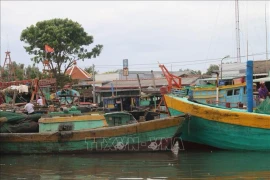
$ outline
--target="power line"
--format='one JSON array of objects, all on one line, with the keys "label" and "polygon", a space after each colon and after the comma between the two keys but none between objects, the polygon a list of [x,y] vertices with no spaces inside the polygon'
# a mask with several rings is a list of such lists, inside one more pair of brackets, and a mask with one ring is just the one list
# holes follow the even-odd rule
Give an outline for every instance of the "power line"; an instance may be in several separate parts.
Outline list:
[{"label": "power line", "polygon": [[[210,62],[210,61],[212,62],[219,61],[223,58],[216,58],[214,59],[207,59],[195,60],[185,61],[177,62],[173,62],[159,63],[162,64],[179,64],[181,65],[176,65],[174,66],[189,65],[193,65],[194,63],[191,62],[198,62],[200,63],[195,63],[197,64]],[[153,65],[157,65],[157,63],[145,63],[143,64],[131,64],[128,66],[140,66]],[[96,65],[96,67],[121,67],[124,65],[120,64],[122,65]],[[247,56],[253,56],[264,55],[267,53],[263,52],[261,53],[251,54]],[[231,58],[226,58],[229,59],[237,59],[237,57],[229,57]],[[242,57],[248,57],[245,55],[241,55],[243,56],[239,56]],[[193,64],[184,64],[186,63],[191,63]]]}]

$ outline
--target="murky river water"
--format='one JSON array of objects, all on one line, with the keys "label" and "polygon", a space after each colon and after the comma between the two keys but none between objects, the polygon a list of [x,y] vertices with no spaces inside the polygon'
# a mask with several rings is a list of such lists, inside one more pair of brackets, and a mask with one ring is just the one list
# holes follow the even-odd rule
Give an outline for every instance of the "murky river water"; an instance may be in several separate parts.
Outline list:
[{"label": "murky river water", "polygon": [[74,155],[1,155],[0,164],[0,179],[40,179],[44,180],[65,179],[123,179],[146,179],[150,180],[157,179],[189,179],[193,178],[198,179],[256,179],[270,179],[270,152],[242,152],[212,151],[195,152],[182,151],[176,156],[170,152],[154,153],[136,153],[98,154]]}]

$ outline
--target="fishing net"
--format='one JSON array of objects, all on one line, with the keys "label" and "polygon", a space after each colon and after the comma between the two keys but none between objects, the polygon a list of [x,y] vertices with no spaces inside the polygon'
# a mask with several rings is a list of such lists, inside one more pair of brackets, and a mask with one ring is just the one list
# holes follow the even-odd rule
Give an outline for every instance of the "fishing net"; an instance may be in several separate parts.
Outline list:
[{"label": "fishing net", "polygon": [[18,113],[11,112],[5,111],[0,111],[0,118],[3,117],[7,118],[7,122],[8,122],[10,123],[19,121],[24,119],[28,116],[26,114]]},{"label": "fishing net", "polygon": [[256,109],[255,112],[257,113],[266,114],[270,114],[270,100],[267,96],[267,99],[266,99],[262,102],[260,104]]},{"label": "fishing net", "polygon": [[41,114],[36,114],[28,115],[21,113],[17,113],[4,111],[0,111],[0,133],[13,133],[34,132],[38,132],[38,121],[41,117]]},{"label": "fishing net", "polygon": [[41,114],[36,114],[28,115],[21,113],[17,113],[5,111],[0,111],[0,118],[6,117],[5,118],[7,119],[6,123],[13,123],[11,124],[17,123],[24,120],[36,121],[36,122],[41,118]]}]

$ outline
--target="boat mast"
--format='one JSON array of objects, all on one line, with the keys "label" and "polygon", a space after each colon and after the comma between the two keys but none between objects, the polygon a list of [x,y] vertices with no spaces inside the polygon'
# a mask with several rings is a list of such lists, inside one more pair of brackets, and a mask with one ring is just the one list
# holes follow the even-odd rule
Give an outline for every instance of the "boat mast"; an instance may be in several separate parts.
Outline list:
[{"label": "boat mast", "polygon": [[267,10],[266,1],[265,4],[265,23],[266,37],[266,60],[268,60],[268,41],[267,28]]},{"label": "boat mast", "polygon": [[241,62],[240,47],[240,36],[239,21],[239,11],[238,0],[235,0],[235,11],[236,27],[236,40],[237,56],[237,62],[239,63]]}]

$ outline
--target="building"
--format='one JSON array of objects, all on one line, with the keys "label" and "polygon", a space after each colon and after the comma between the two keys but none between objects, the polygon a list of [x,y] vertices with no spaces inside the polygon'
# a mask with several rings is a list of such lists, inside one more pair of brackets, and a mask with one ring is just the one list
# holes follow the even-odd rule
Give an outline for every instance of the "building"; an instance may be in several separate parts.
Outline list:
[{"label": "building", "polygon": [[[241,62],[243,63],[238,63],[222,64],[222,71],[220,71],[220,78],[222,75],[222,79],[224,77],[241,77],[246,76],[246,62]],[[268,74],[270,70],[270,60],[256,60],[258,61],[253,61],[253,73],[254,79],[261,78],[268,76]]]},{"label": "building", "polygon": [[[102,101],[102,97],[107,97],[125,95],[131,96],[132,95],[140,95],[139,81],[136,79],[132,80],[113,80],[113,81],[96,88],[97,101],[98,103]],[[159,93],[159,88],[168,84],[166,78],[156,78],[154,79],[140,79],[140,84],[143,92],[144,91],[150,90],[158,91]],[[199,77],[200,76],[191,76],[193,77],[182,78],[182,86],[188,86],[194,83]]]},{"label": "building", "polygon": [[83,81],[92,80],[92,74],[90,74],[84,70],[77,66],[76,60],[73,65],[69,68],[67,70],[65,73],[65,74],[70,76],[74,81],[75,79]]},{"label": "building", "polygon": [[[123,74],[123,70],[120,70],[119,73],[119,80],[138,79],[137,78],[137,74],[138,74],[140,79],[149,79],[153,78],[153,74],[155,78],[163,78],[164,76],[163,77],[163,72],[161,71],[130,71],[128,72],[128,76],[124,76]],[[188,72],[186,71],[173,71],[175,72],[170,72],[173,74],[177,76],[182,76],[180,75],[188,74]]]}]

